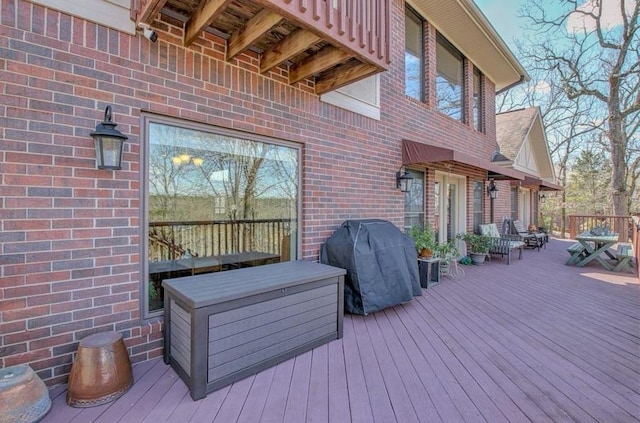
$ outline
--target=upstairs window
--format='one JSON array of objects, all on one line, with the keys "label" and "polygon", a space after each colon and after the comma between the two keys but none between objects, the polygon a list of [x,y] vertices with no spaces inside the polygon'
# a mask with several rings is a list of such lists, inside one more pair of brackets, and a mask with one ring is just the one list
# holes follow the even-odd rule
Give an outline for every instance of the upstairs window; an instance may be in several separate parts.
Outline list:
[{"label": "upstairs window", "polygon": [[423,31],[424,25],[422,20],[414,11],[407,7],[405,14],[405,94],[419,101],[423,101],[424,95],[423,91],[424,71],[424,35]]},{"label": "upstairs window", "polygon": [[474,67],[473,82],[473,127],[478,131],[484,131],[482,116],[483,118],[483,93],[482,74],[478,69]]},{"label": "upstairs window", "polygon": [[436,91],[437,109],[441,112],[459,121],[464,121],[464,62],[462,54],[445,39],[439,33],[437,37],[436,58],[436,67],[437,71],[436,82]]}]

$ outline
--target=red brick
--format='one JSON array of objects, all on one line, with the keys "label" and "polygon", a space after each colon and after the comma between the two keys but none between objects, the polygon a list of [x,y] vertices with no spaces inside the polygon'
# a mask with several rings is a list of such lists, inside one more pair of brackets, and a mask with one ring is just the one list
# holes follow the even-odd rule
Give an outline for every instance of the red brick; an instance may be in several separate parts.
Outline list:
[{"label": "red brick", "polygon": [[40,339],[44,339],[48,338],[51,334],[50,328],[46,327],[47,328],[40,328],[33,330],[29,330],[8,335],[5,336],[4,339],[5,344],[15,344],[23,342],[28,342]]},{"label": "red brick", "polygon": [[19,299],[6,300],[0,301],[0,312],[11,310],[18,309],[26,307],[26,299],[24,298],[17,298]]},{"label": "red brick", "polygon": [[[6,323],[0,323],[0,334],[7,335],[16,332],[24,331],[26,328],[26,321],[22,320],[21,321],[17,321]],[[5,343],[7,342],[2,342]]]}]

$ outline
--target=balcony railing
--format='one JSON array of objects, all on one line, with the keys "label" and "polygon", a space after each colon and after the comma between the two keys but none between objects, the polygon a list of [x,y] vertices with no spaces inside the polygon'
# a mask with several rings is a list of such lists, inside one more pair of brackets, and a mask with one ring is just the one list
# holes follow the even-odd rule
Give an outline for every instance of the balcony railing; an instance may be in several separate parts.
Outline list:
[{"label": "balcony railing", "polygon": [[601,215],[569,215],[569,236],[572,240],[580,233],[591,230],[597,227],[604,228],[619,234],[618,242],[631,242],[633,238],[633,234],[635,227],[631,216]]},{"label": "balcony railing", "polygon": [[194,43],[205,30],[221,36],[226,43],[226,60],[231,60],[243,52],[250,50],[259,54],[260,72],[264,73],[280,65],[288,69],[289,83],[293,84],[307,78],[315,81],[315,93],[322,94],[388,69],[390,61],[390,26],[391,0],[224,0],[205,2],[186,2],[179,0],[131,0],[131,17],[138,24],[152,25],[164,13],[172,23],[181,20],[184,26],[183,45],[187,47]]},{"label": "balcony railing", "polygon": [[264,219],[262,220],[238,220],[171,222],[154,222],[149,224],[149,250],[148,254],[150,262],[179,259],[187,254],[194,257],[201,257],[218,256],[243,252],[256,251],[275,254],[286,258],[290,252],[290,239],[291,231],[295,229],[295,221],[287,219]]}]

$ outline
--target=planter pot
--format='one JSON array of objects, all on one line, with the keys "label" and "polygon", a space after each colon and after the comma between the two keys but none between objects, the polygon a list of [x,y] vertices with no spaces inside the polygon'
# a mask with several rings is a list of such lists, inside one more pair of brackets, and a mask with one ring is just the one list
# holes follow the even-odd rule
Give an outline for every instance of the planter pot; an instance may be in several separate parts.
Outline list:
[{"label": "planter pot", "polygon": [[423,248],[420,252],[420,257],[425,258],[431,258],[433,253],[431,249],[425,248]]},{"label": "planter pot", "polygon": [[443,262],[441,261],[439,265],[439,272],[441,276],[449,276],[449,268],[450,270],[449,263],[447,262]]},{"label": "planter pot", "polygon": [[483,254],[477,253],[470,253],[470,257],[473,265],[480,265],[484,264],[485,258],[486,258],[486,254],[482,253]]}]

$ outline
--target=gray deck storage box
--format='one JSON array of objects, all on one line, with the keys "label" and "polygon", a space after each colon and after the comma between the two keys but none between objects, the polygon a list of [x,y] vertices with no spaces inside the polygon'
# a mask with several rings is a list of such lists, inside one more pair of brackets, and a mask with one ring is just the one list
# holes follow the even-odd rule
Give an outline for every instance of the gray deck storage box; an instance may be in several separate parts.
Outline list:
[{"label": "gray deck storage box", "polygon": [[173,367],[187,385],[194,400],[202,398],[208,393],[332,340],[342,337],[344,269],[306,261],[294,261],[255,267],[172,279],[163,281],[165,292],[165,342],[164,361]]}]

